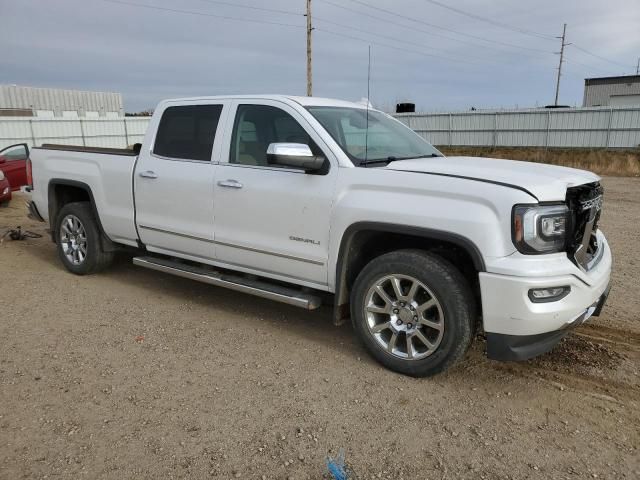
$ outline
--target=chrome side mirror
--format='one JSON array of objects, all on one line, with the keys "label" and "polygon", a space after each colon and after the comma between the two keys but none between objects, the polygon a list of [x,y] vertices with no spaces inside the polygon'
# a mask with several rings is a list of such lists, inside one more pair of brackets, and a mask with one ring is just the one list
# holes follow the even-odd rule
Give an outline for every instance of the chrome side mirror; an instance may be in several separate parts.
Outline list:
[{"label": "chrome side mirror", "polygon": [[296,168],[305,170],[306,172],[318,170],[324,165],[325,158],[321,156],[315,156],[308,145],[297,143],[272,143],[268,146],[267,153],[267,163],[285,167]]}]

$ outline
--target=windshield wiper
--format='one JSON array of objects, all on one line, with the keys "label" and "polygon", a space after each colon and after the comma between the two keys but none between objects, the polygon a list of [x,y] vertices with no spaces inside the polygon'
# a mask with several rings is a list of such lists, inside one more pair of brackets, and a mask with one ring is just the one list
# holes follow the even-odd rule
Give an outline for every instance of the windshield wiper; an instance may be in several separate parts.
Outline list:
[{"label": "windshield wiper", "polygon": [[435,153],[427,155],[414,156],[404,157],[400,157],[390,156],[385,159],[375,159],[371,160],[363,161],[358,166],[364,166],[373,164],[386,163],[388,164],[395,161],[415,159],[424,158],[430,158],[439,157],[443,156]]}]

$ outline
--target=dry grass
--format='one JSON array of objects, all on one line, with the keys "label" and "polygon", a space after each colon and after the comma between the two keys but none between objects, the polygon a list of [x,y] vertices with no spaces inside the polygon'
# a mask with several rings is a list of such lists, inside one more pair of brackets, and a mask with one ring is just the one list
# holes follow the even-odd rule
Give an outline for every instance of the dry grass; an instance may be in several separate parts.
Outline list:
[{"label": "dry grass", "polygon": [[619,176],[640,176],[640,149],[611,150],[603,149],[555,148],[544,149],[528,147],[524,148],[510,147],[446,147],[438,147],[446,155],[477,156],[528,161],[564,166],[588,170],[600,175]]}]

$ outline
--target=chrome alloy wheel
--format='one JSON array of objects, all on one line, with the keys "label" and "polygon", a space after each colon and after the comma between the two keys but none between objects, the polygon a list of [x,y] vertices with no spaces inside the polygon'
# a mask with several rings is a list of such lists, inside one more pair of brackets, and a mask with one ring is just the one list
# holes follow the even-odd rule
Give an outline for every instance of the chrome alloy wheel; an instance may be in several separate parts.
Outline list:
[{"label": "chrome alloy wheel", "polygon": [[385,276],[376,281],[368,291],[365,298],[364,312],[369,332],[388,353],[404,360],[420,360],[432,354],[438,347],[442,340],[445,326],[442,306],[431,290],[419,280],[407,275],[394,274]]},{"label": "chrome alloy wheel", "polygon": [[66,258],[72,265],[79,265],[83,263],[87,255],[87,238],[84,226],[78,217],[70,214],[65,216],[61,224],[60,233],[60,243]]}]

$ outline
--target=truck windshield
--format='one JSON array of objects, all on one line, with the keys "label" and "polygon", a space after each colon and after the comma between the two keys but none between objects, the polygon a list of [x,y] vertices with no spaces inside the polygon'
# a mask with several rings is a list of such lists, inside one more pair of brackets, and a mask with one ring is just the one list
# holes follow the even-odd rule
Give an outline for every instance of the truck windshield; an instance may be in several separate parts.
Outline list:
[{"label": "truck windshield", "polygon": [[367,119],[367,109],[340,107],[310,106],[306,109],[320,122],[356,166],[363,166],[367,164],[382,164],[397,160],[426,157],[443,156],[437,149],[402,123],[379,111],[369,110]]}]

